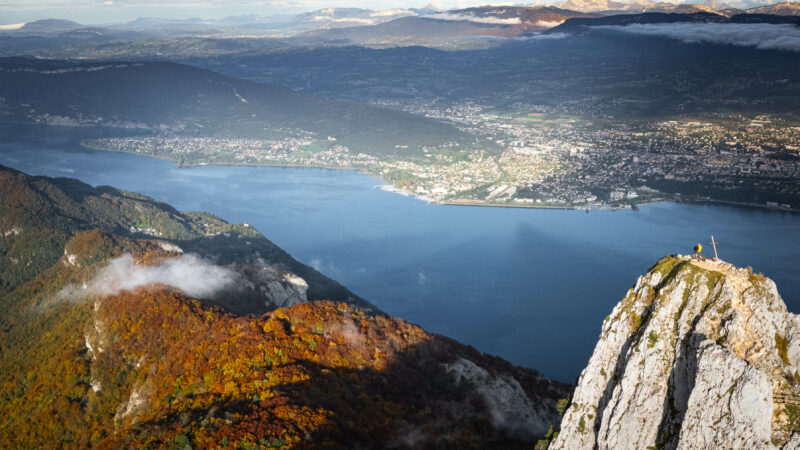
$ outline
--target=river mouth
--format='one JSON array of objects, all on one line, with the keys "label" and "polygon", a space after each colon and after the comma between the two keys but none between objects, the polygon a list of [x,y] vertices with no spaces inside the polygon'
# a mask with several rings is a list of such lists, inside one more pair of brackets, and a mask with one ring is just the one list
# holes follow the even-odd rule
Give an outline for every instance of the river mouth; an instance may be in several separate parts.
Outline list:
[{"label": "river mouth", "polygon": [[330,276],[386,312],[524,366],[534,368],[555,379],[572,383],[585,365],[595,345],[604,318],[640,276],[664,254],[689,253],[697,242],[707,243],[712,233],[719,242],[720,257],[738,266],[751,266],[775,281],[790,311],[800,312],[800,215],[729,206],[664,203],[642,205],[639,210],[595,211],[482,208],[431,204],[375,188],[381,181],[359,172],[321,169],[225,166],[178,167],[172,162],[116,153],[87,151],[77,143],[88,133],[103,132],[84,129],[40,134],[5,136],[0,143],[0,164],[33,174],[76,178],[93,185],[108,185],[145,194],[184,210],[206,210],[229,221],[249,223],[296,258]]}]

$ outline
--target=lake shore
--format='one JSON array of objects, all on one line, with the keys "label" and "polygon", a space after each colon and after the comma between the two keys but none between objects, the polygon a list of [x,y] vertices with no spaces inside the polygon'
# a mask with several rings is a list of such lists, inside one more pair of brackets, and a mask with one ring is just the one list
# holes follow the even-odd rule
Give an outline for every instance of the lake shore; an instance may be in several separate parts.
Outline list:
[{"label": "lake shore", "polygon": [[415,194],[404,189],[393,186],[379,174],[370,171],[363,167],[350,167],[319,165],[299,165],[268,163],[216,163],[198,162],[180,163],[171,157],[110,150],[98,147],[88,146],[81,141],[80,145],[88,150],[133,155],[174,162],[179,167],[193,167],[206,166],[302,168],[351,171],[360,172],[380,180],[386,185],[392,187],[385,191],[411,197],[424,202],[437,205],[509,208],[553,210],[612,210],[624,210],[652,203],[669,202],[695,204],[714,204],[734,206],[778,212],[800,213],[800,209],[773,207],[765,204],[742,202],[704,198],[682,198],[675,196],[671,198],[660,198],[627,204],[611,205],[590,208],[580,205],[529,204],[501,202],[489,202],[477,199],[459,199],[437,200]]}]

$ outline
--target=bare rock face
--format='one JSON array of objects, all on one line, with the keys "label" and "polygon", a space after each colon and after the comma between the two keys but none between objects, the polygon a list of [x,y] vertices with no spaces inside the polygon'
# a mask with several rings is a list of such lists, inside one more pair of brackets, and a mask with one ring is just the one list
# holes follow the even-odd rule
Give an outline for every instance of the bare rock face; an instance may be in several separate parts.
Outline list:
[{"label": "bare rock face", "polygon": [[307,302],[307,297],[308,285],[304,279],[291,273],[285,273],[281,280],[272,281],[261,288],[268,302],[270,302],[276,307],[285,307]]},{"label": "bare rock face", "polygon": [[472,386],[484,401],[489,410],[494,426],[521,438],[530,439],[544,435],[547,430],[548,424],[554,423],[557,416],[552,406],[531,400],[518,381],[511,375],[494,375],[470,360],[460,357],[453,362],[444,365],[445,369],[450,372],[458,383],[465,382]]},{"label": "bare rock face", "polygon": [[800,374],[800,319],[788,311],[773,282],[762,276],[717,260],[695,260],[686,256],[670,256],[659,261],[646,275],[642,276],[605,321],[599,341],[587,366],[582,373],[570,405],[563,417],[560,433],[550,447],[557,449],[629,449],[782,448],[797,448],[798,438],[791,433],[800,427],[800,408],[791,404],[800,402]]}]

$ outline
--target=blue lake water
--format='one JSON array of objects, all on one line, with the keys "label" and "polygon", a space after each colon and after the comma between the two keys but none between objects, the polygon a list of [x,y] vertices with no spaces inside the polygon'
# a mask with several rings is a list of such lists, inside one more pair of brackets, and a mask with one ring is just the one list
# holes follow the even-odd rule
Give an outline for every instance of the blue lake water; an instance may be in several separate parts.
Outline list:
[{"label": "blue lake water", "polygon": [[298,259],[319,269],[387,312],[420,325],[428,331],[440,333],[563,381],[573,381],[589,359],[605,317],[640,276],[664,254],[689,253],[696,242],[707,243],[712,233],[720,243],[720,257],[741,266],[749,265],[775,280],[791,312],[800,312],[800,215],[735,207],[662,203],[642,206],[639,211],[584,211],[495,208],[432,205],[378,189],[381,181],[357,172],[320,169],[212,166],[181,168],[170,162],[121,154],[83,151],[74,140],[54,138],[17,141],[7,138],[0,145],[0,163],[36,175],[73,177],[94,185],[107,185],[140,192],[184,210],[207,210],[229,221],[249,223]]}]

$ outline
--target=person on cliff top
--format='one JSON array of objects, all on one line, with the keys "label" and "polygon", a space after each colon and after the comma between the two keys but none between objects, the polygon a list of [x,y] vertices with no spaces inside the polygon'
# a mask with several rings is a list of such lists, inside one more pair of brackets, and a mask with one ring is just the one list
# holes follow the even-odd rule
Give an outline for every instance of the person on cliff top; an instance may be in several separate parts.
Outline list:
[{"label": "person on cliff top", "polygon": [[702,246],[699,242],[695,247],[694,245],[694,251],[693,258],[695,259],[699,259],[701,258],[700,254],[702,250]]}]

